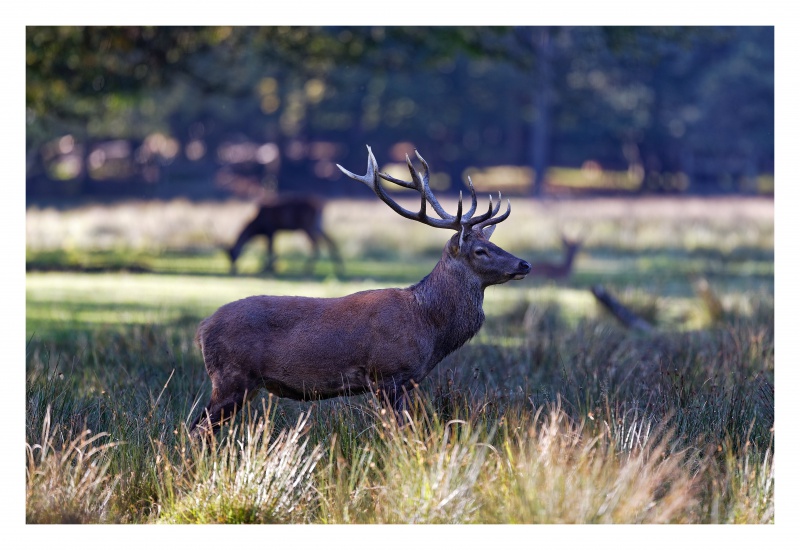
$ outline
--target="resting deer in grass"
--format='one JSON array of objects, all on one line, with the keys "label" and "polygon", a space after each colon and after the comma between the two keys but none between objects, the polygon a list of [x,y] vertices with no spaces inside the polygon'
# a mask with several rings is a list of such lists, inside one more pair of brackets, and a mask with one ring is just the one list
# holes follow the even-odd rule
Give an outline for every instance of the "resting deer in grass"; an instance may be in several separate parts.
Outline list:
[{"label": "resting deer in grass", "polygon": [[531,275],[544,278],[555,279],[565,279],[571,276],[575,257],[583,244],[583,240],[572,240],[568,239],[562,235],[561,239],[564,249],[564,256],[561,262],[557,263],[550,263],[544,262],[534,264],[531,269]]},{"label": "resting deer in grass", "polygon": [[[476,216],[477,198],[470,180],[471,207],[464,213],[460,196],[456,215],[447,213],[430,190],[428,164],[416,153],[425,171],[417,172],[407,156],[412,181],[402,181],[381,172],[369,146],[367,172],[361,177],[337,165],[344,174],[369,186],[378,197],[400,216],[437,228],[455,231],[445,245],[440,259],[430,274],[408,288],[369,290],[337,298],[315,298],[292,296],[252,296],[223,306],[200,324],[196,336],[212,385],[211,400],[192,425],[192,433],[207,433],[263,388],[277,396],[300,400],[321,399],[372,392],[387,398],[400,418],[407,405],[405,397],[412,386],[423,380],[440,361],[464,344],[478,332],[484,320],[483,300],[486,287],[525,277],[531,265],[488,241],[495,227],[510,215],[510,202],[504,214],[498,216],[500,202],[493,208],[490,195],[488,211]],[[383,188],[378,177],[420,193],[420,211],[410,211],[396,203]],[[439,217],[428,215],[428,204]]]},{"label": "resting deer in grass", "polygon": [[231,274],[236,273],[236,262],[245,244],[253,238],[262,235],[267,238],[267,259],[262,272],[271,272],[274,268],[274,236],[277,231],[286,230],[301,230],[309,237],[313,251],[306,268],[307,272],[311,270],[319,255],[319,240],[325,241],[338,274],[342,275],[343,267],[335,242],[322,230],[323,204],[321,200],[311,197],[282,197],[261,205],[255,217],[243,228],[234,245],[227,250],[231,264]]}]

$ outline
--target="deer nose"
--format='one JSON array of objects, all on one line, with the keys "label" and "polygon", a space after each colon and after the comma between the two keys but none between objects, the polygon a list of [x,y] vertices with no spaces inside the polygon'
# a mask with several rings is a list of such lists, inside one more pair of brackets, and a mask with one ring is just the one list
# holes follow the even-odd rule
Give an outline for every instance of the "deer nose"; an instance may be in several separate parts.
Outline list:
[{"label": "deer nose", "polygon": [[527,261],[521,260],[518,267],[521,272],[527,273],[529,272],[531,268],[531,263],[530,265]]}]

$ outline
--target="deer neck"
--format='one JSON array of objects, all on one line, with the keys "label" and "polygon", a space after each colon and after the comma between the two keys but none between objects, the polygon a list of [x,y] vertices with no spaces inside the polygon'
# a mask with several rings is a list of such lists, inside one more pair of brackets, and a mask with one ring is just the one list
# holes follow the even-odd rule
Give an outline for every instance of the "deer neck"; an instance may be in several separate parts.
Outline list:
[{"label": "deer neck", "polygon": [[478,277],[461,263],[443,258],[438,263],[430,274],[421,281],[410,288],[423,315],[429,322],[436,339],[435,365],[447,355],[464,344],[478,332],[484,320],[484,313],[482,308],[484,296],[484,289]]},{"label": "deer neck", "polygon": [[246,227],[242,230],[233,246],[229,250],[233,258],[238,258],[244,246],[251,238],[255,236],[255,228],[256,220],[253,220],[245,226]]},{"label": "deer neck", "polygon": [[574,260],[575,255],[577,254],[577,250],[575,249],[569,249],[566,253],[563,262],[563,267],[568,268],[570,268]]}]

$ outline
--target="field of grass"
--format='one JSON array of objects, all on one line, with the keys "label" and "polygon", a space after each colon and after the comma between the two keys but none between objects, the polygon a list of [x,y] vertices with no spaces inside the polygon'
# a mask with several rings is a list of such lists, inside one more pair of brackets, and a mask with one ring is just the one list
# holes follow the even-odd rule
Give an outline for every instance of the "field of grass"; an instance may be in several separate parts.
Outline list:
[{"label": "field of grass", "polygon": [[[193,339],[197,323],[224,303],[253,294],[344,295],[361,289],[412,285],[433,268],[448,234],[401,218],[375,202],[332,201],[324,219],[344,258],[346,275],[336,279],[326,253],[311,274],[303,270],[309,248],[302,235],[286,234],[278,237],[276,274],[259,275],[264,243],[254,242],[242,256],[240,276],[230,276],[222,246],[230,242],[254,207],[244,203],[134,203],[63,210],[29,208],[26,221],[26,521],[37,523],[774,523],[774,217],[771,199],[611,199],[535,202],[513,198],[511,217],[497,228],[492,241],[532,263],[559,258],[559,233],[585,238],[572,279],[563,283],[526,279],[487,289],[485,326],[473,340],[443,361],[415,391],[411,422],[400,429],[381,404],[368,395],[303,404],[262,394],[209,444],[189,440],[185,425],[205,403],[211,388]],[[598,306],[588,288],[600,283],[657,328],[651,334],[628,331]]]}]

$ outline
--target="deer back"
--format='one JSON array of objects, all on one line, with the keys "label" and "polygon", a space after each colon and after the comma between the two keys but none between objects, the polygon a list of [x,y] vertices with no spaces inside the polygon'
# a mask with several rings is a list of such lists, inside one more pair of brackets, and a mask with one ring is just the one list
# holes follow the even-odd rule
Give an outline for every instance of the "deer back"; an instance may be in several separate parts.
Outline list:
[{"label": "deer back", "polygon": [[312,232],[320,225],[323,207],[320,200],[310,197],[291,197],[287,198],[281,198],[260,207],[255,219],[259,229],[266,234],[271,234],[279,230],[305,230]]}]

